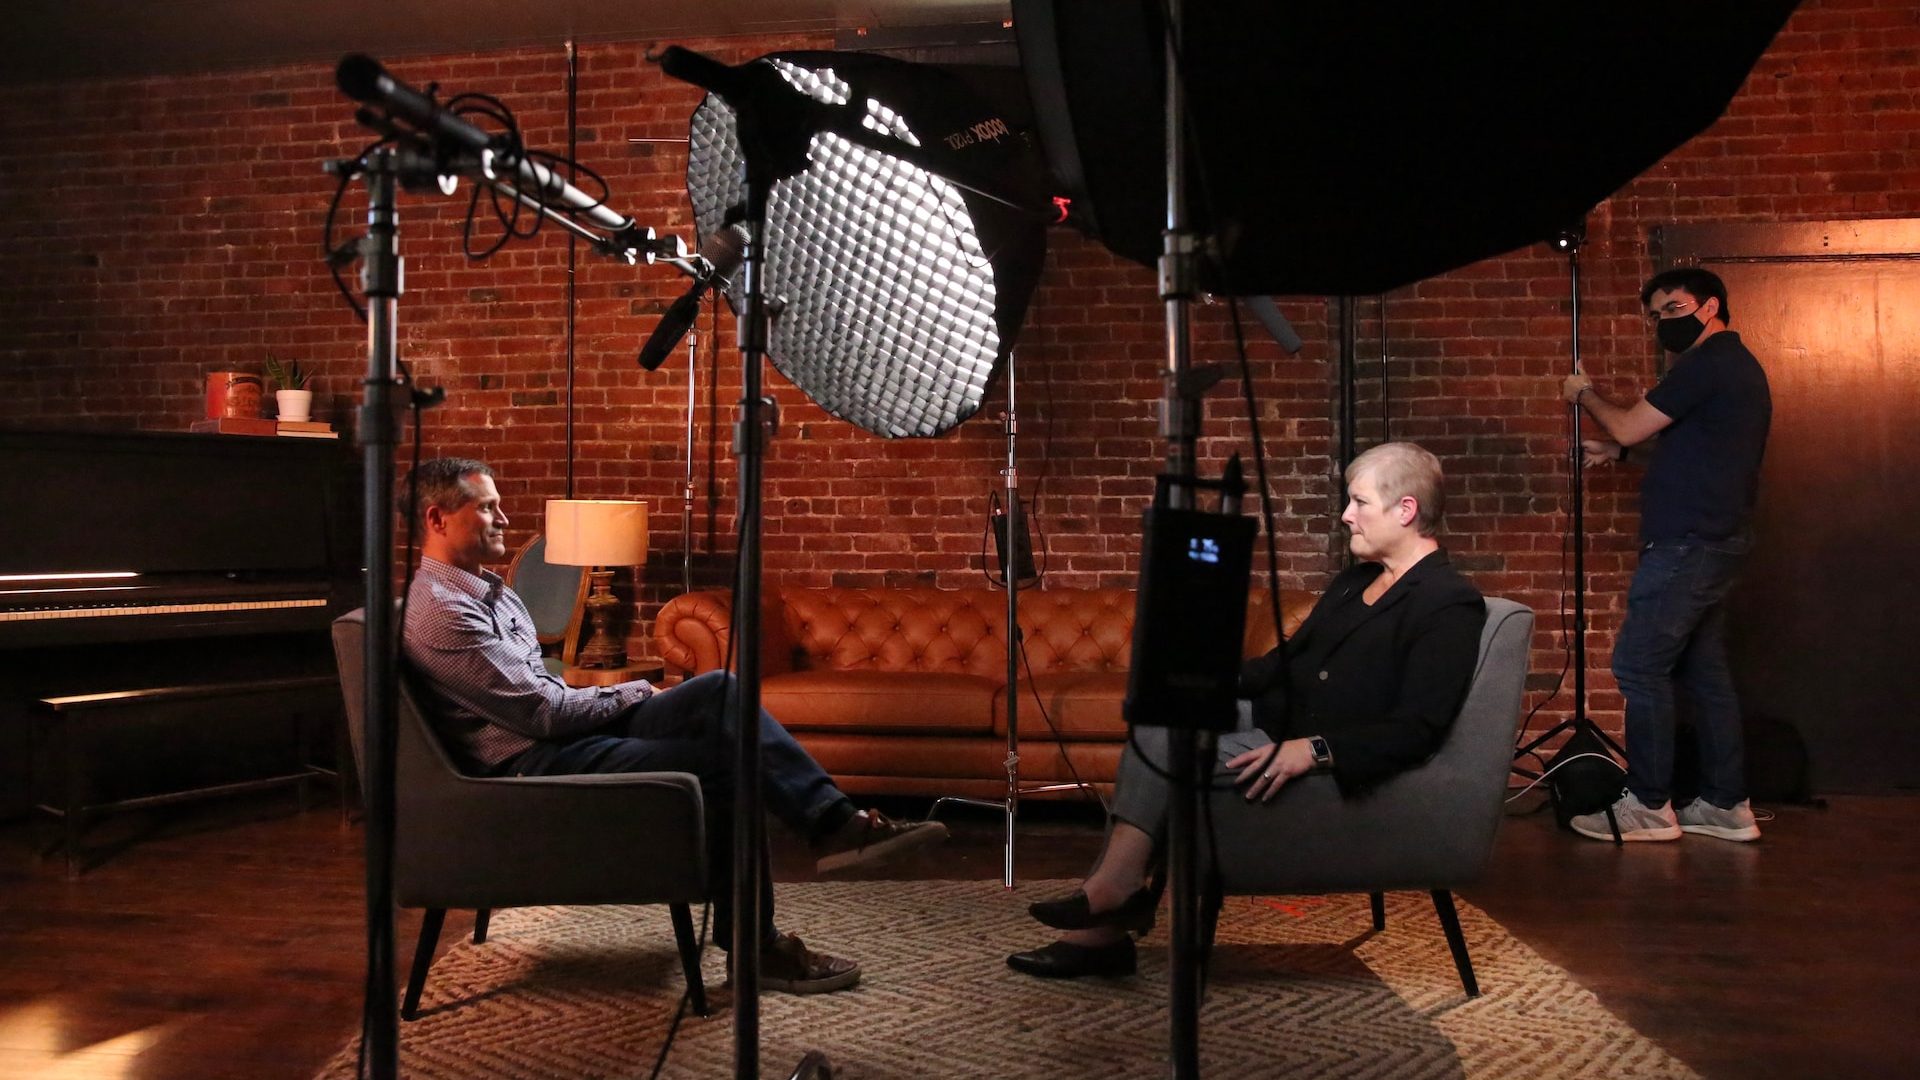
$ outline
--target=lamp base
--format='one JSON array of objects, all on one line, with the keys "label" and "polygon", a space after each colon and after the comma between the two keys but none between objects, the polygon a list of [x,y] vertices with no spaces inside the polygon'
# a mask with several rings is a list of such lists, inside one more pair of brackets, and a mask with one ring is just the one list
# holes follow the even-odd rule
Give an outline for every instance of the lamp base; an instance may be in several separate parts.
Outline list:
[{"label": "lamp base", "polygon": [[576,666],[589,669],[616,669],[626,666],[627,660],[623,641],[612,633],[613,616],[621,604],[611,591],[612,569],[593,569],[588,573],[593,589],[584,604],[592,627],[592,635],[576,656]]},{"label": "lamp base", "polygon": [[578,666],[569,666],[563,669],[561,678],[570,687],[607,686],[638,680],[644,680],[657,684],[664,678],[664,665],[657,659],[637,658],[624,666],[615,668],[586,668]]}]

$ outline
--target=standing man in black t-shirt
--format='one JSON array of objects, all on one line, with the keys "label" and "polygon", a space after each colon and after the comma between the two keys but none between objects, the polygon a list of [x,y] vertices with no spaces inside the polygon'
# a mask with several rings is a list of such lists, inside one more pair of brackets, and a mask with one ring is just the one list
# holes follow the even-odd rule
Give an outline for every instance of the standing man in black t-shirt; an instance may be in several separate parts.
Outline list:
[{"label": "standing man in black t-shirt", "polygon": [[[1626,701],[1627,787],[1611,809],[1623,840],[1671,841],[1688,832],[1737,841],[1755,841],[1760,834],[1746,797],[1742,721],[1727,659],[1724,600],[1751,543],[1750,523],[1771,415],[1770,390],[1762,367],[1729,326],[1726,286],[1716,274],[1693,267],[1660,273],[1644,286],[1640,298],[1661,346],[1676,357],[1657,387],[1631,406],[1614,405],[1593,388],[1584,374],[1570,375],[1562,383],[1565,400],[1585,408],[1612,438],[1582,442],[1586,466],[1626,460],[1630,450],[1652,443],[1642,487],[1640,562],[1630,588],[1626,620],[1616,640],[1612,667]],[[1670,802],[1676,731],[1676,687],[1694,703],[1702,773],[1700,797],[1676,811]],[[1605,812],[1573,817],[1571,827],[1582,835],[1611,841],[1615,835]]]}]

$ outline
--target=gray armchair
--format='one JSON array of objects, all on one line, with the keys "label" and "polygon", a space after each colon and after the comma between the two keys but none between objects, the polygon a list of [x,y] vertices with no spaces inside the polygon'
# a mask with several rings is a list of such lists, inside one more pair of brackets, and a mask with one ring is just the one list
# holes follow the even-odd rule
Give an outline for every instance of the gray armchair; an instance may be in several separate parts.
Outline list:
[{"label": "gray armchair", "polygon": [[[493,908],[537,905],[668,904],[691,1003],[702,1016],[708,1012],[689,904],[709,897],[702,790],[690,773],[595,774],[545,777],[479,778],[461,774],[429,727],[403,675],[397,717],[394,889],[398,906],[426,909],[401,1014],[413,1020],[447,908],[476,909],[474,943],[484,943],[489,913]],[[364,612],[356,609],[333,622],[333,639],[356,766],[364,782]]]},{"label": "gray armchair", "polygon": [[1354,799],[1343,798],[1331,776],[1307,776],[1288,784],[1271,804],[1252,804],[1233,791],[1211,795],[1219,858],[1221,895],[1252,895],[1369,892],[1375,930],[1384,930],[1384,890],[1429,890],[1468,996],[1479,995],[1451,892],[1478,877],[1489,858],[1500,820],[1527,670],[1534,620],[1531,610],[1511,600],[1488,597],[1478,665],[1466,700],[1446,741],[1431,760]]}]

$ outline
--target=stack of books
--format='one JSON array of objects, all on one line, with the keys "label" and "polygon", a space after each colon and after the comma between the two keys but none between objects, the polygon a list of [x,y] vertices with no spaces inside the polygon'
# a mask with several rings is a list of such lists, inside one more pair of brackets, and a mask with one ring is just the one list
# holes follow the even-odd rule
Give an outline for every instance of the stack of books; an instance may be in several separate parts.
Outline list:
[{"label": "stack of books", "polygon": [[259,418],[226,417],[194,421],[191,425],[191,431],[198,433],[213,433],[235,435],[271,436],[276,433],[274,420]]},{"label": "stack of books", "polygon": [[334,431],[329,423],[314,421],[282,421],[275,421],[278,436],[305,438],[323,438],[334,439],[340,436]]}]

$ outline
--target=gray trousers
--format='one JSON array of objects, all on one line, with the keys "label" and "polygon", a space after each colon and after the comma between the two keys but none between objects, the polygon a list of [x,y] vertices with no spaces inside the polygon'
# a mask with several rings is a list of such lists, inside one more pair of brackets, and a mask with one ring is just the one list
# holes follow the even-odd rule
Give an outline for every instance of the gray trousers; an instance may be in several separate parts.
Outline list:
[{"label": "gray trousers", "polygon": [[[1171,781],[1160,775],[1168,771],[1168,728],[1141,727],[1132,730],[1133,744],[1124,751],[1117,775],[1111,813],[1114,821],[1123,821],[1151,835],[1157,850],[1164,842]],[[1266,732],[1253,726],[1251,701],[1240,700],[1236,730],[1219,735],[1211,781],[1214,787],[1230,786],[1238,771],[1225,768],[1225,762],[1249,750],[1271,745],[1272,740]]]}]

